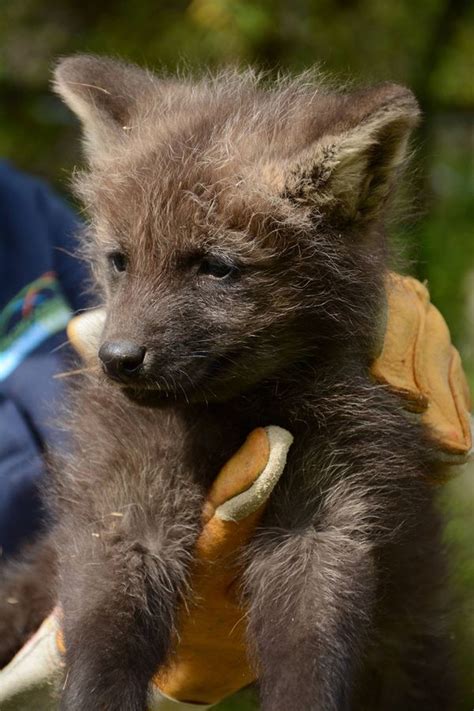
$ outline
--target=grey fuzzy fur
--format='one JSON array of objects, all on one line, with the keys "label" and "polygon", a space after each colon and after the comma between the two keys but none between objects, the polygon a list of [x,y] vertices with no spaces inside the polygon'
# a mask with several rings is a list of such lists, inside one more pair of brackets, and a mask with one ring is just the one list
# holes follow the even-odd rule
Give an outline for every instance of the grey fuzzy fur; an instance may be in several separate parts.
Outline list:
[{"label": "grey fuzzy fur", "polygon": [[[250,72],[163,79],[138,68],[103,58],[80,56],[63,60],[56,71],[56,89],[83,121],[88,170],[77,174],[74,182],[91,218],[83,248],[91,259],[97,290],[108,310],[103,340],[124,338],[147,346],[147,358],[141,379],[123,388],[108,380],[96,363],[74,389],[65,416],[73,441],[69,457],[54,469],[54,544],[58,557],[58,596],[64,610],[66,673],[61,695],[61,711],[144,711],[149,680],[168,654],[177,604],[186,591],[193,546],[200,529],[200,508],[215,474],[254,427],[277,424],[295,435],[285,472],[272,495],[263,521],[242,557],[249,650],[259,676],[261,707],[264,711],[445,711],[456,704],[447,643],[443,561],[432,479],[439,467],[429,433],[407,413],[398,397],[371,379],[369,369],[379,342],[389,250],[383,226],[391,194],[405,159],[409,135],[420,114],[411,91],[391,83],[349,92],[332,90],[310,76],[271,84]],[[210,256],[234,267],[228,279],[202,275],[199,264]],[[114,274],[106,255],[119,251],[127,256],[127,271]]]}]

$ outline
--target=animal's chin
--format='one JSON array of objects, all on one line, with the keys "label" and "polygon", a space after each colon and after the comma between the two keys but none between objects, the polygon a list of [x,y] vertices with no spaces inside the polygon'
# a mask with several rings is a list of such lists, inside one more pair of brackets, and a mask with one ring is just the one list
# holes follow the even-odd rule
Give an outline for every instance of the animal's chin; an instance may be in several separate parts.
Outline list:
[{"label": "animal's chin", "polygon": [[180,387],[175,390],[166,390],[157,388],[122,386],[122,390],[126,397],[135,404],[143,407],[156,408],[164,408],[179,405],[184,406],[202,403],[209,404],[211,401],[220,402],[224,401],[238,394],[235,391],[229,392],[229,388],[220,386],[215,382],[207,384],[186,389]]},{"label": "animal's chin", "polygon": [[[139,383],[130,383],[121,386],[126,397],[136,404],[146,407],[164,407],[179,404],[185,405],[215,400],[220,401],[228,398],[229,356],[222,356],[209,361],[208,365],[203,371],[200,378],[195,376],[195,383],[187,379],[185,384],[181,384],[173,388],[158,387],[154,383],[159,380],[158,373],[152,383],[143,382]],[[170,382],[177,382],[169,378]],[[234,380],[231,375],[230,380]]]},{"label": "animal's chin", "polygon": [[164,407],[176,405],[187,405],[202,402],[207,402],[212,399],[219,399],[219,388],[215,389],[211,386],[207,388],[207,382],[193,386],[178,386],[172,389],[145,385],[141,386],[137,385],[122,385],[121,388],[126,397],[134,403],[144,407]]},{"label": "animal's chin", "polygon": [[168,405],[173,405],[180,401],[186,402],[186,397],[184,393],[181,393],[180,398],[176,392],[147,388],[138,388],[127,386],[121,388],[127,398],[136,404],[145,407],[164,407]]}]

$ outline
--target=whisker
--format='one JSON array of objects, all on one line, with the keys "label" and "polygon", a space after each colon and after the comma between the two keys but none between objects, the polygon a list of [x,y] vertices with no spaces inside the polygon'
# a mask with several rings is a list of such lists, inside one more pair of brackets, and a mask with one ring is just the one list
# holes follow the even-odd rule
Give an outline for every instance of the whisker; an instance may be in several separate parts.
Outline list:
[{"label": "whisker", "polygon": [[60,350],[69,344],[70,342],[71,341],[67,340],[60,344],[50,351],[51,354],[53,354]]},{"label": "whisker", "polygon": [[61,372],[54,375],[53,376],[54,379],[60,379],[81,374],[87,372],[95,372],[97,368],[91,367],[85,367],[87,368],[82,368],[70,371]]}]

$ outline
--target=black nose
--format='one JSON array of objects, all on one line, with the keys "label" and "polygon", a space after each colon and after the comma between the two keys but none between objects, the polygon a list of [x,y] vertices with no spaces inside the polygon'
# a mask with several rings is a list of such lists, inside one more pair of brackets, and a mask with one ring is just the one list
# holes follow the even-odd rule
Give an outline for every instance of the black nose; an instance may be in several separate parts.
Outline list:
[{"label": "black nose", "polygon": [[105,372],[112,378],[117,380],[126,381],[132,378],[136,377],[145,357],[146,349],[131,341],[120,340],[118,341],[107,341],[100,347],[98,355],[102,362]]}]

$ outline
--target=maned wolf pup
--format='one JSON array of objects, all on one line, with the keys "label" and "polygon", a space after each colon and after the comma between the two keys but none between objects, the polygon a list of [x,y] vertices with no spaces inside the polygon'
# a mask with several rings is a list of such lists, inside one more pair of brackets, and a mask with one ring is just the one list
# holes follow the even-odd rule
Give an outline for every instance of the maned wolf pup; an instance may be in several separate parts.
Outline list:
[{"label": "maned wolf pup", "polygon": [[268,85],[250,73],[228,73],[199,80],[162,79],[138,68],[103,58],[80,56],[61,61],[56,73],[56,89],[83,121],[89,172],[76,175],[76,189],[88,208],[92,223],[87,245],[108,314],[95,371],[79,385],[71,420],[74,450],[57,477],[55,537],[59,556],[59,598],[63,608],[67,655],[62,710],[143,711],[148,681],[167,655],[177,602],[186,582],[193,544],[199,531],[201,504],[214,475],[254,427],[276,423],[295,435],[285,472],[270,501],[265,518],[245,556],[244,592],[248,605],[248,639],[258,664],[262,710],[268,711],[415,710],[446,711],[452,703],[450,669],[441,621],[439,530],[430,480],[436,459],[427,432],[405,412],[398,398],[370,379],[369,365],[378,347],[388,255],[384,224],[389,197],[406,155],[408,137],[420,114],[411,91],[390,83],[348,93],[330,91],[307,78]]}]

